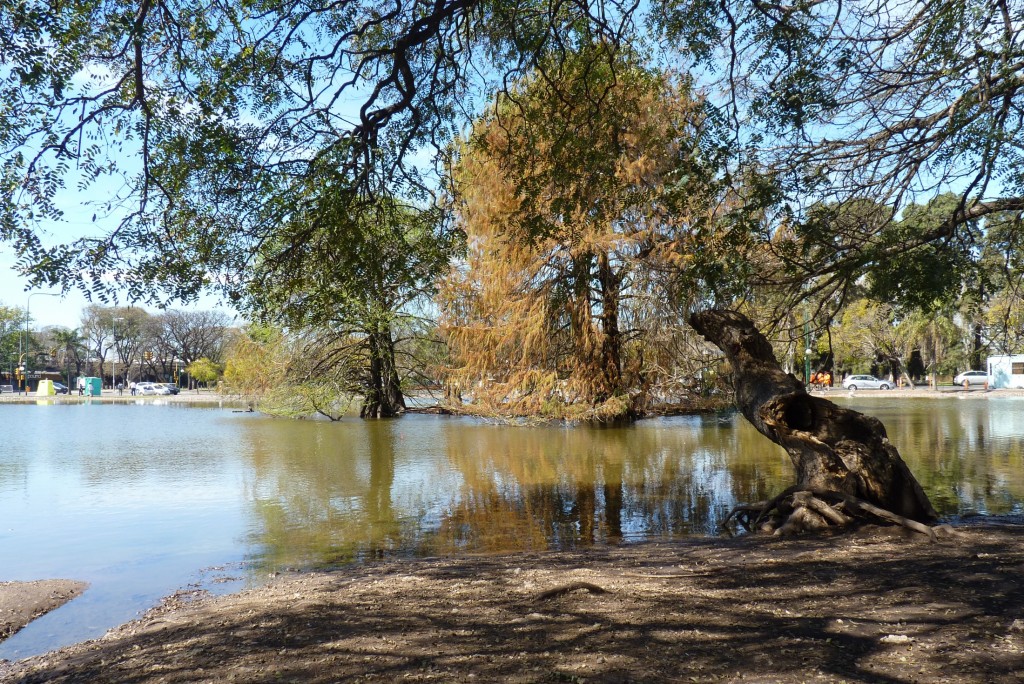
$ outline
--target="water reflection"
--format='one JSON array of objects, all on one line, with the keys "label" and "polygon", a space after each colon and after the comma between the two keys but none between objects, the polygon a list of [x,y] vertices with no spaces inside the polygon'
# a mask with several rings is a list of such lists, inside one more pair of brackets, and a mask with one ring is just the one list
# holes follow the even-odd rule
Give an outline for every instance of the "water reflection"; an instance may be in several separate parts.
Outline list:
[{"label": "water reflection", "polygon": [[[785,454],[732,414],[652,420],[618,428],[506,427],[459,419],[416,417],[385,423],[266,423],[247,433],[252,457],[253,557],[271,565],[327,565],[389,555],[440,555],[473,552],[524,551],[716,533],[723,516],[737,503],[765,500],[792,483],[793,473]],[[867,402],[853,407],[879,416],[941,514],[946,516],[1019,512],[1024,493],[1023,402],[931,400],[908,404]]]},{"label": "water reflection", "polygon": [[464,420],[414,416],[391,422],[293,423],[267,422],[256,425],[246,434],[252,465],[250,489],[257,523],[251,534],[255,556],[272,565],[330,564],[393,554],[422,555],[544,549],[714,532],[723,515],[738,501],[759,500],[789,483],[791,471],[785,455],[731,415],[655,420],[624,428],[548,427],[512,428]]},{"label": "water reflection", "polygon": [[845,400],[846,405],[877,417],[886,425],[890,439],[899,449],[940,513],[944,515],[983,515],[1020,513],[1024,492],[1024,397],[975,397],[959,395],[955,398],[941,399],[908,397],[898,401],[863,398]]}]

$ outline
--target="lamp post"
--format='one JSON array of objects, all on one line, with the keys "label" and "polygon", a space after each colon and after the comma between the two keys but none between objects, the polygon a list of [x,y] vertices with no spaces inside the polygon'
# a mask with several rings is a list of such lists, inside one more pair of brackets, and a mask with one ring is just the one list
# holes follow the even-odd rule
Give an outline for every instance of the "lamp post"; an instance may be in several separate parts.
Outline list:
[{"label": "lamp post", "polygon": [[[57,293],[34,292],[29,294],[26,301],[26,311],[24,329],[24,349],[22,346],[22,339],[19,337],[19,357],[23,362],[25,352],[27,352],[29,331],[28,329],[30,317],[30,303],[33,296],[61,296]],[[22,382],[23,386],[23,390],[27,395],[27,375],[22,371],[23,378]]]},{"label": "lamp post", "polygon": [[114,391],[116,384],[116,372],[115,374],[116,366],[117,347],[116,336],[116,325],[117,321],[123,321],[124,317],[113,317],[112,322],[113,338],[114,342],[113,346],[112,365],[111,373],[112,377],[111,390]]}]

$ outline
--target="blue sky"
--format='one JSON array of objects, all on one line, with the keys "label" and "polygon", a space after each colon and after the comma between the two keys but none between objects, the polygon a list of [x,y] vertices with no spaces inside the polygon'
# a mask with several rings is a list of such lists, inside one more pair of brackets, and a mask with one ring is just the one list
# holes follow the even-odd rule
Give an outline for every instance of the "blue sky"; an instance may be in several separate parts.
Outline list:
[{"label": "blue sky", "polygon": [[[25,290],[25,279],[14,269],[15,259],[13,251],[9,245],[0,243],[0,304],[12,307],[24,308],[28,305],[34,330],[54,325],[70,328],[79,328],[82,310],[90,303],[81,291],[73,290],[61,295],[59,289],[47,289]],[[218,298],[208,294],[192,305],[184,306],[172,306],[172,308],[203,310],[223,310],[233,316],[235,312],[221,305]],[[50,296],[40,295],[28,297],[37,292],[46,292],[55,293],[61,296]],[[157,313],[153,307],[141,307],[152,313]],[[117,303],[122,306],[130,303],[122,300]]]},{"label": "blue sky", "polygon": [[[45,245],[67,244],[84,237],[97,237],[108,232],[120,220],[117,211],[103,211],[99,209],[106,202],[117,205],[116,199],[125,186],[117,176],[102,176],[84,190],[78,187],[79,177],[73,167],[63,179],[65,185],[54,198],[54,203],[64,214],[59,221],[49,220],[40,225],[37,234]],[[91,303],[82,291],[74,288],[63,294],[58,287],[26,290],[26,279],[17,272],[15,251],[8,243],[0,242],[0,304],[11,307],[28,308],[32,319],[31,325],[35,330],[55,325],[73,329],[80,326],[82,311]],[[169,308],[196,310],[223,310],[233,317],[237,312],[222,305],[218,297],[208,295],[189,305],[173,305]],[[119,161],[127,169],[132,169],[137,163],[134,158],[129,157]],[[111,301],[110,305],[124,306],[132,304],[121,297],[117,302]],[[59,296],[38,295],[27,299],[36,292],[54,293]],[[156,307],[142,306],[147,312],[156,313]],[[95,303],[104,304],[97,299]]]}]

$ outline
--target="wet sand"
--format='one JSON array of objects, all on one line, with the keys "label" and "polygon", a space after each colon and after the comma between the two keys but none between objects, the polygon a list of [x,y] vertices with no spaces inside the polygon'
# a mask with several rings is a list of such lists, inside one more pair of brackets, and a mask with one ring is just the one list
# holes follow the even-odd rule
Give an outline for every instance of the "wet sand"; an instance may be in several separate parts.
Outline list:
[{"label": "wet sand", "polygon": [[0,582],[0,642],[8,638],[33,620],[63,605],[81,594],[87,587],[86,583],[72,580],[57,579],[26,582]]}]

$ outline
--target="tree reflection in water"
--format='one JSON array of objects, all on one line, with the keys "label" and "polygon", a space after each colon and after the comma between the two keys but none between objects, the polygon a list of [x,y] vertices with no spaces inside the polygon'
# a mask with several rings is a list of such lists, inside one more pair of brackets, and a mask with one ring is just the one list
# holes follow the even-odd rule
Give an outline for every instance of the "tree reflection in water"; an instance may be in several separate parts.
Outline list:
[{"label": "tree reflection in water", "polygon": [[625,427],[514,427],[486,424],[474,420],[411,416],[398,421],[333,423],[267,421],[255,426],[250,438],[253,467],[252,495],[256,522],[252,539],[271,566],[335,564],[388,555],[428,555],[564,548],[694,534],[713,534],[722,515],[738,501],[765,496],[788,478],[788,463],[781,452],[766,458],[769,446],[730,415],[655,420]]},{"label": "tree reflection in water", "polygon": [[[469,419],[421,416],[378,422],[255,421],[247,436],[252,463],[249,488],[254,513],[251,538],[255,556],[271,567],[330,565],[379,557],[538,550],[714,534],[725,513],[738,503],[760,501],[789,485],[793,477],[787,456],[735,416],[730,414],[649,420],[623,427],[508,427]],[[892,439],[943,515],[1019,511],[1024,494],[1024,418],[1017,417],[1019,403],[934,401],[892,403],[875,400],[856,409],[882,418]]]}]

